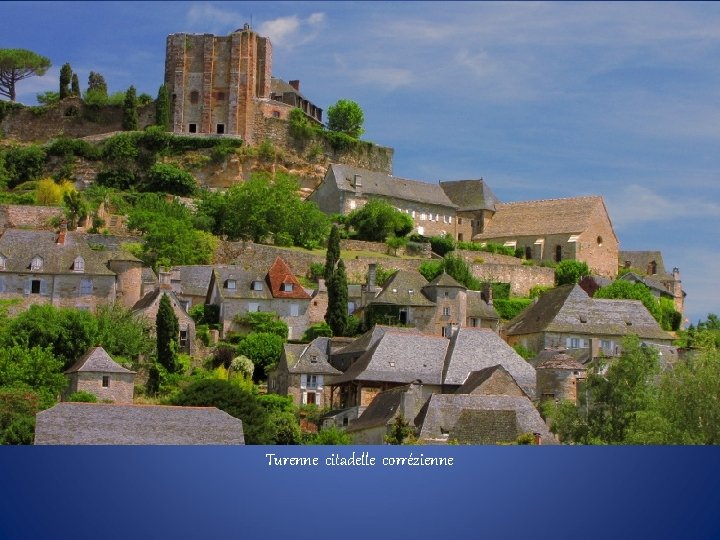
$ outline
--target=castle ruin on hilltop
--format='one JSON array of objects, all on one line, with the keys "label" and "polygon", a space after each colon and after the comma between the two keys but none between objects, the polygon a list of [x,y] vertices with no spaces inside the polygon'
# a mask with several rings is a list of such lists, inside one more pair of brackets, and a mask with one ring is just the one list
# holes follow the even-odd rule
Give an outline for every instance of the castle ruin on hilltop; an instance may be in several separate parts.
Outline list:
[{"label": "castle ruin on hilltop", "polygon": [[167,37],[165,81],[171,100],[172,124],[174,133],[224,134],[237,136],[251,144],[262,142],[267,118],[286,119],[293,108],[300,108],[312,122],[322,123],[322,110],[300,94],[298,80],[287,82],[272,77],[272,47],[269,38],[261,37],[246,24],[226,37],[209,34],[174,33]]}]

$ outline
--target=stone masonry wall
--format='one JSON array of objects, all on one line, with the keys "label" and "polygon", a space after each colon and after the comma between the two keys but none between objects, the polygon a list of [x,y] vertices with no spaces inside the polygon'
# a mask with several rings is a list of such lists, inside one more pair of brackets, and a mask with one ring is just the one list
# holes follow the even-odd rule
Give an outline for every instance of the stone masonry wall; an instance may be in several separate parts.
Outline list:
[{"label": "stone masonry wall", "polygon": [[64,213],[62,207],[35,206],[21,205],[0,205],[0,229],[13,228],[24,228],[43,229],[50,230],[54,228],[49,225],[50,220],[57,217],[63,217]]}]

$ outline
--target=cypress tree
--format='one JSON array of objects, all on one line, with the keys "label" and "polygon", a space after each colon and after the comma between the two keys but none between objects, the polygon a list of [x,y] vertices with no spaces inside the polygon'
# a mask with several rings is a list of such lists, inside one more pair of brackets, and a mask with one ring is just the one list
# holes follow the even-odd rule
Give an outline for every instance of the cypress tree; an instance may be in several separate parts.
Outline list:
[{"label": "cypress tree", "polygon": [[176,360],[176,354],[178,342],[179,330],[179,325],[178,320],[173,311],[170,299],[167,294],[163,294],[160,303],[156,318],[157,356],[158,361],[168,372],[172,373],[178,371],[178,366]]},{"label": "cypress tree", "polygon": [[70,91],[70,87],[72,76],[72,71],[71,67],[69,63],[65,63],[61,68],[60,73],[60,79],[59,94],[61,100],[71,95]]},{"label": "cypress tree", "polygon": [[73,73],[71,81],[71,94],[75,96],[80,96],[81,93],[80,88],[79,81],[78,77],[76,73]]},{"label": "cypress tree", "polygon": [[344,336],[348,326],[348,293],[346,272],[344,262],[340,259],[335,270],[328,283],[328,308],[325,316],[325,320],[331,328],[334,336]]},{"label": "cypress tree", "polygon": [[137,100],[135,86],[131,86],[126,93],[123,109],[122,128],[127,131],[136,131],[138,127]]},{"label": "cypress tree", "polygon": [[324,275],[326,282],[330,280],[335,270],[335,266],[340,258],[340,237],[338,225],[334,223],[329,235],[326,254],[326,259]]},{"label": "cypress tree", "polygon": [[89,75],[88,82],[88,92],[97,92],[101,95],[107,98],[107,86],[104,78],[101,74],[91,71]]},{"label": "cypress tree", "polygon": [[171,119],[170,110],[170,103],[169,96],[166,85],[163,84],[159,89],[155,105],[156,120],[156,124],[167,131],[170,130]]}]

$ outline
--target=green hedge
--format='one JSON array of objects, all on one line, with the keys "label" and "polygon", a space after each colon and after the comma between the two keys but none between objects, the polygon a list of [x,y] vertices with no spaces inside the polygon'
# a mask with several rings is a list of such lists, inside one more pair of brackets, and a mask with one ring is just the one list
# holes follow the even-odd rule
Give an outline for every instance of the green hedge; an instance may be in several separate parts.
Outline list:
[{"label": "green hedge", "polygon": [[532,303],[533,299],[519,298],[511,298],[509,299],[502,299],[494,300],[493,304],[496,310],[502,319],[507,320],[513,319]]}]

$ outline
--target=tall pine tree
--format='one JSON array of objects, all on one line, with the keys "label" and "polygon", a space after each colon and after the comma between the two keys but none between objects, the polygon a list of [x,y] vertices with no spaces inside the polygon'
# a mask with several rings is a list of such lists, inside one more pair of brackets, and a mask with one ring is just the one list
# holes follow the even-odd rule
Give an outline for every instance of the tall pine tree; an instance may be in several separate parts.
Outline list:
[{"label": "tall pine tree", "polygon": [[74,96],[80,96],[81,93],[80,88],[78,76],[76,73],[73,73],[71,81],[71,94]]},{"label": "tall pine tree", "polygon": [[161,127],[166,131],[170,130],[171,117],[170,112],[170,103],[169,96],[166,85],[163,84],[159,89],[155,105],[156,121],[156,125]]},{"label": "tall pine tree", "polygon": [[348,294],[346,270],[344,262],[340,259],[334,272],[328,282],[328,308],[325,316],[325,320],[331,328],[334,336],[341,336],[345,335],[348,325]]},{"label": "tall pine tree", "polygon": [[60,73],[60,77],[59,96],[61,100],[71,95],[70,86],[73,74],[70,63],[65,63],[61,68]]},{"label": "tall pine tree", "polygon": [[340,258],[340,237],[338,225],[334,223],[329,235],[326,254],[326,260],[324,273],[324,277],[327,283],[334,273],[336,264]]},{"label": "tall pine tree", "polygon": [[156,318],[157,352],[157,357],[158,361],[168,372],[172,373],[178,371],[179,367],[176,359],[179,331],[179,322],[173,311],[170,299],[167,294],[163,294],[159,306]]},{"label": "tall pine tree", "polygon": [[122,126],[124,131],[136,131],[138,127],[137,99],[135,87],[130,85],[130,88],[127,90],[123,106],[123,111]]}]

